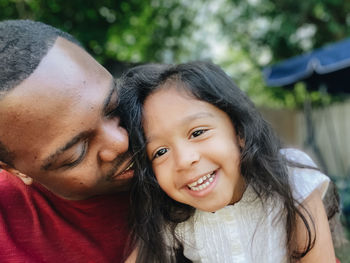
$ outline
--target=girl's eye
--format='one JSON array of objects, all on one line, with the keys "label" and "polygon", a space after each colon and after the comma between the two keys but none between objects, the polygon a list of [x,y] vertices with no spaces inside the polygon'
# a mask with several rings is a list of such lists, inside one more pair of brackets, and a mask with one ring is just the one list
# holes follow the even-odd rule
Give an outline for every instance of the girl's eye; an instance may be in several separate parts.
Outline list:
[{"label": "girl's eye", "polygon": [[190,138],[194,138],[199,136],[206,132],[208,130],[204,129],[199,129],[201,130],[197,130],[192,133],[190,137]]},{"label": "girl's eye", "polygon": [[168,150],[169,149],[163,148],[159,149],[153,156],[152,160],[153,160],[165,154]]}]

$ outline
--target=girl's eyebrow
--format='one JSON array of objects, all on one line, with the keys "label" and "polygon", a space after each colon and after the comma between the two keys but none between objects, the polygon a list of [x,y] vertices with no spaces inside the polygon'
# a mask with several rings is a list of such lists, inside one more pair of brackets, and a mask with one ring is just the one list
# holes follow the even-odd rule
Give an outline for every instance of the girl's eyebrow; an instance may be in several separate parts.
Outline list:
[{"label": "girl's eyebrow", "polygon": [[197,113],[196,113],[192,115],[187,116],[182,120],[181,120],[180,124],[185,124],[187,123],[195,120],[198,119],[210,117],[211,118],[215,116],[212,113],[208,112],[199,112]]},{"label": "girl's eyebrow", "polygon": [[[180,121],[177,125],[186,125],[186,124],[198,119],[207,118],[213,118],[214,116],[212,113],[208,112],[204,111],[206,112],[200,112],[190,115],[187,116]],[[146,136],[146,144],[148,144],[150,143],[158,137],[151,134],[150,136]]]}]

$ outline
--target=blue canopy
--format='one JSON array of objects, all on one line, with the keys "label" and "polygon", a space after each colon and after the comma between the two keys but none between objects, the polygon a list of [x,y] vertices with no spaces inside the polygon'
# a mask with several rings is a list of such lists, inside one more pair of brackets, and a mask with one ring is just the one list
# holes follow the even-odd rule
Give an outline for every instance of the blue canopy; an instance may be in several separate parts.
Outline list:
[{"label": "blue canopy", "polygon": [[[329,86],[340,84],[345,88],[335,88],[337,90],[346,91],[350,92],[350,85],[349,81],[350,77],[349,72],[345,72],[343,71],[350,67],[350,38],[324,47],[302,55],[296,56],[266,68],[263,71],[267,85],[270,86],[288,86],[302,80],[306,80],[312,77],[315,84],[315,76],[325,75],[323,78],[323,82],[327,82],[332,81],[331,85],[327,85],[329,90],[333,88]],[[341,76],[346,77],[347,84],[341,82],[339,78]],[[333,76],[337,78],[337,81],[332,80],[332,73],[336,72],[338,72],[337,76]]]}]

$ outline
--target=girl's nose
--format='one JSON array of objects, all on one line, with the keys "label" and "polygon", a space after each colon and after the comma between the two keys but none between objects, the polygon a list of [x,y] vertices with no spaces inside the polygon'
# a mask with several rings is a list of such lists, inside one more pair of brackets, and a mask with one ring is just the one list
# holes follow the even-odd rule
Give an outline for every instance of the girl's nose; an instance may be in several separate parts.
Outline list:
[{"label": "girl's nose", "polygon": [[111,119],[105,120],[101,126],[100,133],[101,147],[99,153],[99,157],[101,161],[106,162],[111,162],[115,160],[117,156],[127,151],[129,146],[128,140],[128,136],[127,132],[124,128],[120,126],[120,119],[116,117]]},{"label": "girl's nose", "polygon": [[175,149],[175,154],[176,164],[177,170],[185,170],[190,168],[194,165],[199,162],[200,158],[200,153],[194,148],[196,147],[187,146],[186,148],[183,144],[183,147],[181,151]]}]

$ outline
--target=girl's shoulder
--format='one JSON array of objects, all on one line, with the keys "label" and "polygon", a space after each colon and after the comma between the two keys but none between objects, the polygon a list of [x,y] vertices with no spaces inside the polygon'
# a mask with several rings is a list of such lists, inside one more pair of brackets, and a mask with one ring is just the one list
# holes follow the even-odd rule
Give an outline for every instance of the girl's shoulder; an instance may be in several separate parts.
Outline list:
[{"label": "girl's shoulder", "polygon": [[324,197],[329,184],[330,179],[318,169],[314,161],[304,152],[300,150],[291,148],[281,149],[281,154],[285,156],[286,159],[292,162],[300,165],[300,167],[296,165],[294,166],[292,165],[288,166],[289,178],[290,183],[292,190],[294,198],[299,202],[304,201],[312,192],[316,190],[320,191],[322,197]]},{"label": "girl's shoulder", "polygon": [[312,167],[317,168],[317,166],[310,156],[304,152],[298,149],[294,148],[284,148],[280,150],[280,152],[287,160],[303,165]]}]

